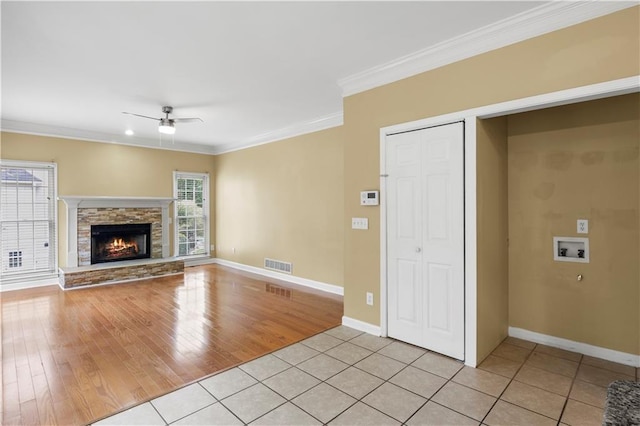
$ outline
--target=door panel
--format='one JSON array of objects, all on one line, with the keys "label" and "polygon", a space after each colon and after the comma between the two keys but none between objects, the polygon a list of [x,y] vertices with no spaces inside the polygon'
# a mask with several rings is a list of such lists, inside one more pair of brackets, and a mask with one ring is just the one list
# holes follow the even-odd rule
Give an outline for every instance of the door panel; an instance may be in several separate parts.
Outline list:
[{"label": "door panel", "polygon": [[416,178],[399,178],[396,183],[397,193],[397,198],[404,201],[401,203],[396,203],[397,227],[397,238],[413,239],[416,237],[415,226],[416,217],[415,216],[416,209],[415,202],[416,186],[415,184]]},{"label": "door panel", "polygon": [[416,275],[416,261],[398,259],[398,282],[405,284],[398,289],[397,308],[399,320],[405,321],[415,325],[418,323],[416,314],[419,308],[419,301],[416,297],[418,293]]},{"label": "door panel", "polygon": [[431,263],[426,266],[428,271],[426,283],[428,288],[427,292],[428,320],[426,326],[431,329],[449,333],[451,332],[450,311],[450,289],[452,285],[450,272],[451,268],[447,265],[433,264]]},{"label": "door panel", "polygon": [[447,205],[447,196],[449,188],[448,181],[448,175],[428,175],[426,178],[426,194],[425,201],[427,232],[426,236],[428,241],[439,240],[448,240],[449,236],[448,211],[442,207]]},{"label": "door panel", "polygon": [[453,124],[388,136],[386,148],[387,188],[387,247],[388,335],[459,359],[464,359],[464,242],[463,123]]},{"label": "door panel", "polygon": [[397,143],[392,146],[387,158],[398,170],[398,174],[389,187],[388,197],[392,202],[388,215],[395,225],[391,230],[393,237],[388,240],[390,249],[395,253],[393,260],[388,263],[388,272],[390,280],[398,284],[393,292],[388,293],[388,311],[395,323],[402,324],[397,334],[401,340],[409,341],[410,337],[422,329],[423,317],[423,311],[421,306],[423,298],[422,277],[422,267],[416,248],[422,234],[422,224],[419,218],[421,207],[420,178],[420,147],[410,138],[397,138]]}]

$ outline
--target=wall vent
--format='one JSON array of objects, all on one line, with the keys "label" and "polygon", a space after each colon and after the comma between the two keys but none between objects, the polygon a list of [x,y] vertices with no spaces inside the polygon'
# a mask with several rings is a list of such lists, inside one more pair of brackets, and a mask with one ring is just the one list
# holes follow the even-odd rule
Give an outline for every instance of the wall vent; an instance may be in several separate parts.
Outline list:
[{"label": "wall vent", "polygon": [[265,258],[264,263],[264,268],[268,269],[289,274],[293,273],[292,272],[292,263],[276,260]]}]

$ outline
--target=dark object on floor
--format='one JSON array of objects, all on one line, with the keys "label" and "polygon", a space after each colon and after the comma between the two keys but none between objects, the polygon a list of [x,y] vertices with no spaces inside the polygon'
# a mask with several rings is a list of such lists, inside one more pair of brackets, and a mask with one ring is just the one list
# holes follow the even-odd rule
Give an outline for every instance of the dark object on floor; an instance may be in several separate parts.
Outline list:
[{"label": "dark object on floor", "polygon": [[632,381],[619,380],[611,383],[608,388],[603,420],[603,426],[623,426],[640,425],[640,383]]}]

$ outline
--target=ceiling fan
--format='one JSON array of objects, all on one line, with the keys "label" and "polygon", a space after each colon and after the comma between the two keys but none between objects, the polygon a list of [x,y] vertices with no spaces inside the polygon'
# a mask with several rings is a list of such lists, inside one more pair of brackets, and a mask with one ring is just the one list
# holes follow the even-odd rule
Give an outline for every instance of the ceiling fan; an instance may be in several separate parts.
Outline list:
[{"label": "ceiling fan", "polygon": [[163,106],[161,112],[165,114],[165,118],[157,118],[134,113],[127,112],[123,112],[123,114],[131,115],[135,116],[154,120],[159,121],[159,132],[165,134],[174,134],[176,129],[175,126],[176,123],[180,123],[203,122],[201,118],[194,117],[190,118],[169,118],[169,114],[171,114],[174,108],[170,106]]}]

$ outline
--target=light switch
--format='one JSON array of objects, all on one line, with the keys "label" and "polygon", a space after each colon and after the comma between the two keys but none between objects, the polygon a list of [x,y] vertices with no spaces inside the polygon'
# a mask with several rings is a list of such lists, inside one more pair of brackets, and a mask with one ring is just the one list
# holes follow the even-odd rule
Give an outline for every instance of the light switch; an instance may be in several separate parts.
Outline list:
[{"label": "light switch", "polygon": [[352,218],[352,229],[356,229],[367,230],[368,228],[368,218]]},{"label": "light switch", "polygon": [[583,234],[587,234],[588,232],[588,220],[584,219],[578,219],[577,222],[577,233]]}]

